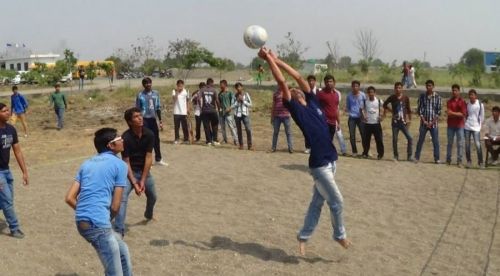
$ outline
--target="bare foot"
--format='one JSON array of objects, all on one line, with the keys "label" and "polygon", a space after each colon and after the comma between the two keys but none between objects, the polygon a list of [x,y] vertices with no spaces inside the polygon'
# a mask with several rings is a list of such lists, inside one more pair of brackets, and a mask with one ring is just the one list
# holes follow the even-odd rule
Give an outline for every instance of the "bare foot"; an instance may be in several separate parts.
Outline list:
[{"label": "bare foot", "polygon": [[352,243],[347,239],[343,239],[339,240],[336,240],[340,245],[346,249],[348,249],[351,245]]},{"label": "bare foot", "polygon": [[299,252],[301,256],[305,256],[306,252],[306,242],[304,241],[299,241]]}]

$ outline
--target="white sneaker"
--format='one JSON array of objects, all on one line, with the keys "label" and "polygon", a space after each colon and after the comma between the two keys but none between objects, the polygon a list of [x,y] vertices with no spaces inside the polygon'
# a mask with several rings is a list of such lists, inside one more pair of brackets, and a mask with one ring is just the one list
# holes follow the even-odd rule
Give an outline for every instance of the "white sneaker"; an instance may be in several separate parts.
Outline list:
[{"label": "white sneaker", "polygon": [[211,145],[218,146],[221,144],[219,142],[215,141],[211,143],[213,144]]},{"label": "white sneaker", "polygon": [[175,145],[179,144],[179,142],[180,141],[176,140],[174,142]]},{"label": "white sneaker", "polygon": [[306,154],[310,154],[310,149],[307,149],[303,152]]},{"label": "white sneaker", "polygon": [[169,166],[169,165],[168,163],[163,161],[164,160],[159,160],[161,161],[155,161],[154,164],[156,166]]}]

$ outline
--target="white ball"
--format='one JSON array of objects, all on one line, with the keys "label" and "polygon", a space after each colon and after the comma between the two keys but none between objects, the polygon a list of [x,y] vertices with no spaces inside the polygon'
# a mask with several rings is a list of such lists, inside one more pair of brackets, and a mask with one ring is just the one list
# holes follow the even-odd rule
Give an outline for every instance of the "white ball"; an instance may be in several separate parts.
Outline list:
[{"label": "white ball", "polygon": [[257,49],[263,46],[266,42],[268,38],[268,36],[267,32],[263,27],[256,25],[251,25],[245,30],[243,38],[245,43],[248,47],[253,49]]}]

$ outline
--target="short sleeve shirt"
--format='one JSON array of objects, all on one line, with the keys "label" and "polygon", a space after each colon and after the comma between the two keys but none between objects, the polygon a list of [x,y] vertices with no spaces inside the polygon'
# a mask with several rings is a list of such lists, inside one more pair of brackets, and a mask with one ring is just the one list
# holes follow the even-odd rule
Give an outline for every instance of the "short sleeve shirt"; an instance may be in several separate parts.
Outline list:
[{"label": "short sleeve shirt", "polygon": [[12,146],[13,145],[18,143],[18,137],[16,129],[11,125],[10,124],[6,124],[4,128],[0,128],[0,140],[1,144],[0,161],[0,170],[9,170],[10,150]]},{"label": "short sleeve shirt", "polygon": [[133,171],[142,171],[144,167],[145,163],[145,158],[147,153],[152,153],[154,142],[154,135],[152,131],[147,128],[143,127],[142,131],[142,135],[140,138],[134,134],[132,130],[128,130],[123,133],[122,137],[124,140],[124,150],[122,153],[122,158],[129,158],[130,165]]},{"label": "short sleeve shirt", "polygon": [[334,90],[330,91],[320,90],[316,95],[319,103],[322,109],[325,114],[328,125],[337,125],[338,119],[338,111],[340,100],[338,91]]},{"label": "short sleeve shirt", "polygon": [[[178,95],[177,93],[177,98],[175,102],[174,103],[174,115],[187,115],[187,102],[189,99],[189,93],[185,90],[187,89],[183,89]],[[176,94],[176,90],[173,90],[172,92],[172,96],[175,96]]]},{"label": "short sleeve shirt", "polygon": [[100,228],[111,228],[110,215],[110,208],[115,187],[125,187],[127,184],[127,164],[110,151],[107,151],[94,156],[83,163],[74,179],[80,184],[80,190],[76,207],[75,216],[76,221],[86,220],[91,222]]},{"label": "short sleeve shirt", "polygon": [[217,93],[215,89],[211,86],[207,86],[200,89],[199,94],[200,99],[201,103],[201,112],[204,113],[217,113],[216,109]]}]

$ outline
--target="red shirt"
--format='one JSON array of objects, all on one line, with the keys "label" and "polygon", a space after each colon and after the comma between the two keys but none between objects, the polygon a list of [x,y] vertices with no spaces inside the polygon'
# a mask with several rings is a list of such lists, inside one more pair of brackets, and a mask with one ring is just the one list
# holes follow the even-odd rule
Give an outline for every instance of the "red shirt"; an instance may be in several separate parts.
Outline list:
[{"label": "red shirt", "polygon": [[[458,97],[459,98],[452,98],[448,100],[447,105],[448,110],[455,112],[460,112],[465,115],[467,111],[467,107],[465,102],[462,98]],[[465,121],[465,117],[448,116],[447,121],[448,127],[464,128]]]},{"label": "red shirt", "polygon": [[329,91],[322,89],[321,91],[317,92],[316,96],[321,108],[325,115],[328,125],[337,125],[338,121],[339,96],[339,92],[337,90]]}]

